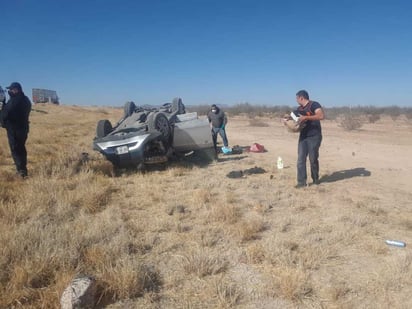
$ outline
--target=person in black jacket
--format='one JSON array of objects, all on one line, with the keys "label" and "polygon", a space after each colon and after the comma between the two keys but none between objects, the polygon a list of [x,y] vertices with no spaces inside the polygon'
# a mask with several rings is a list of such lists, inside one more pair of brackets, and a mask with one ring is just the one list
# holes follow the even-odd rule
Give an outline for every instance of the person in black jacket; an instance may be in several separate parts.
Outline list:
[{"label": "person in black jacket", "polygon": [[219,134],[222,138],[224,146],[224,147],[228,147],[228,141],[225,129],[227,123],[227,119],[226,115],[217,105],[213,104],[207,115],[208,119],[212,132],[212,136],[215,149],[216,151],[217,149],[217,135]]},{"label": "person in black jacket", "polygon": [[31,111],[31,103],[28,97],[26,97],[19,82],[13,82],[7,89],[10,97],[6,104],[3,105],[1,114],[3,127],[6,128],[7,132],[8,140],[11,152],[18,174],[22,177],[27,177],[27,153],[25,145],[28,136],[29,128],[29,115]]}]

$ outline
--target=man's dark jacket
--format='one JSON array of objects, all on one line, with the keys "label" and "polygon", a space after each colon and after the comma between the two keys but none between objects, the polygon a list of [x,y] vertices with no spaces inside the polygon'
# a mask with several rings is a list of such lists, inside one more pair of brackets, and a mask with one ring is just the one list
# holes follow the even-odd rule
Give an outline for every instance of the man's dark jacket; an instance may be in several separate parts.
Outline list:
[{"label": "man's dark jacket", "polygon": [[211,123],[214,128],[222,128],[222,126],[225,126],[227,122],[227,119],[225,114],[222,110],[217,107],[216,110],[218,111],[215,113],[210,110],[207,116],[210,124]]},{"label": "man's dark jacket", "polygon": [[3,127],[10,129],[24,129],[29,130],[29,116],[31,109],[31,103],[28,97],[23,94],[25,93],[21,92],[11,97],[8,101],[3,107],[1,113],[1,118]]}]

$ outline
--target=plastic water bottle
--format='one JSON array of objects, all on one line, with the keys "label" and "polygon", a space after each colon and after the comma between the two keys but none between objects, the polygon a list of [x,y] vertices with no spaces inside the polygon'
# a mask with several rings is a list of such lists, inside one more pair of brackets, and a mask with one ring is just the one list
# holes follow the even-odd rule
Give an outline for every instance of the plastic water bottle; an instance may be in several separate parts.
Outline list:
[{"label": "plastic water bottle", "polygon": [[284,166],[282,158],[279,156],[277,160],[277,168],[279,169],[283,169]]},{"label": "plastic water bottle", "polygon": [[401,241],[391,240],[386,240],[386,242],[385,240],[386,244],[395,246],[400,247],[405,247],[406,245],[406,243]]}]

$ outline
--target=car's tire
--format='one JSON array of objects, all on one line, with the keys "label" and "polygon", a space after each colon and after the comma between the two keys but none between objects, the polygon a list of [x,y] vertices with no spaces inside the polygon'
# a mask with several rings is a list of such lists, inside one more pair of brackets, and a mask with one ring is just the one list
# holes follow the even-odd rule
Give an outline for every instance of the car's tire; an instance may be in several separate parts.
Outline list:
[{"label": "car's tire", "polygon": [[169,141],[172,135],[172,132],[170,124],[165,114],[160,112],[154,112],[149,115],[148,120],[148,130],[151,131],[157,131],[161,133],[164,140],[165,141]]},{"label": "car's tire", "polygon": [[124,108],[124,118],[128,117],[133,114],[133,113],[136,109],[136,106],[134,102],[130,101],[129,101],[125,103]]},{"label": "car's tire", "polygon": [[177,97],[173,99],[172,104],[172,112],[176,112],[177,110],[177,114],[185,114],[185,107],[183,103],[181,98]]},{"label": "car's tire", "polygon": [[110,133],[113,129],[112,125],[109,120],[105,119],[103,120],[99,120],[97,125],[96,132],[96,136],[97,138],[101,138],[104,137]]}]

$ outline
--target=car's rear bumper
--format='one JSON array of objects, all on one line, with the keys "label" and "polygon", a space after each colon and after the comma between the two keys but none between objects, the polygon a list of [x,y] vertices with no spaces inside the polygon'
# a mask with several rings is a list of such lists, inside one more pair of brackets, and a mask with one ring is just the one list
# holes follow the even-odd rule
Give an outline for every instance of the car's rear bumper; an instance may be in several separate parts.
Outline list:
[{"label": "car's rear bumper", "polygon": [[100,139],[95,140],[93,143],[93,148],[103,154],[113,165],[121,167],[126,166],[136,166],[144,162],[144,153],[145,145],[153,139],[158,137],[158,134],[146,134],[140,135],[128,136],[124,138],[114,137],[116,136],[110,137],[112,138],[107,137]]}]

